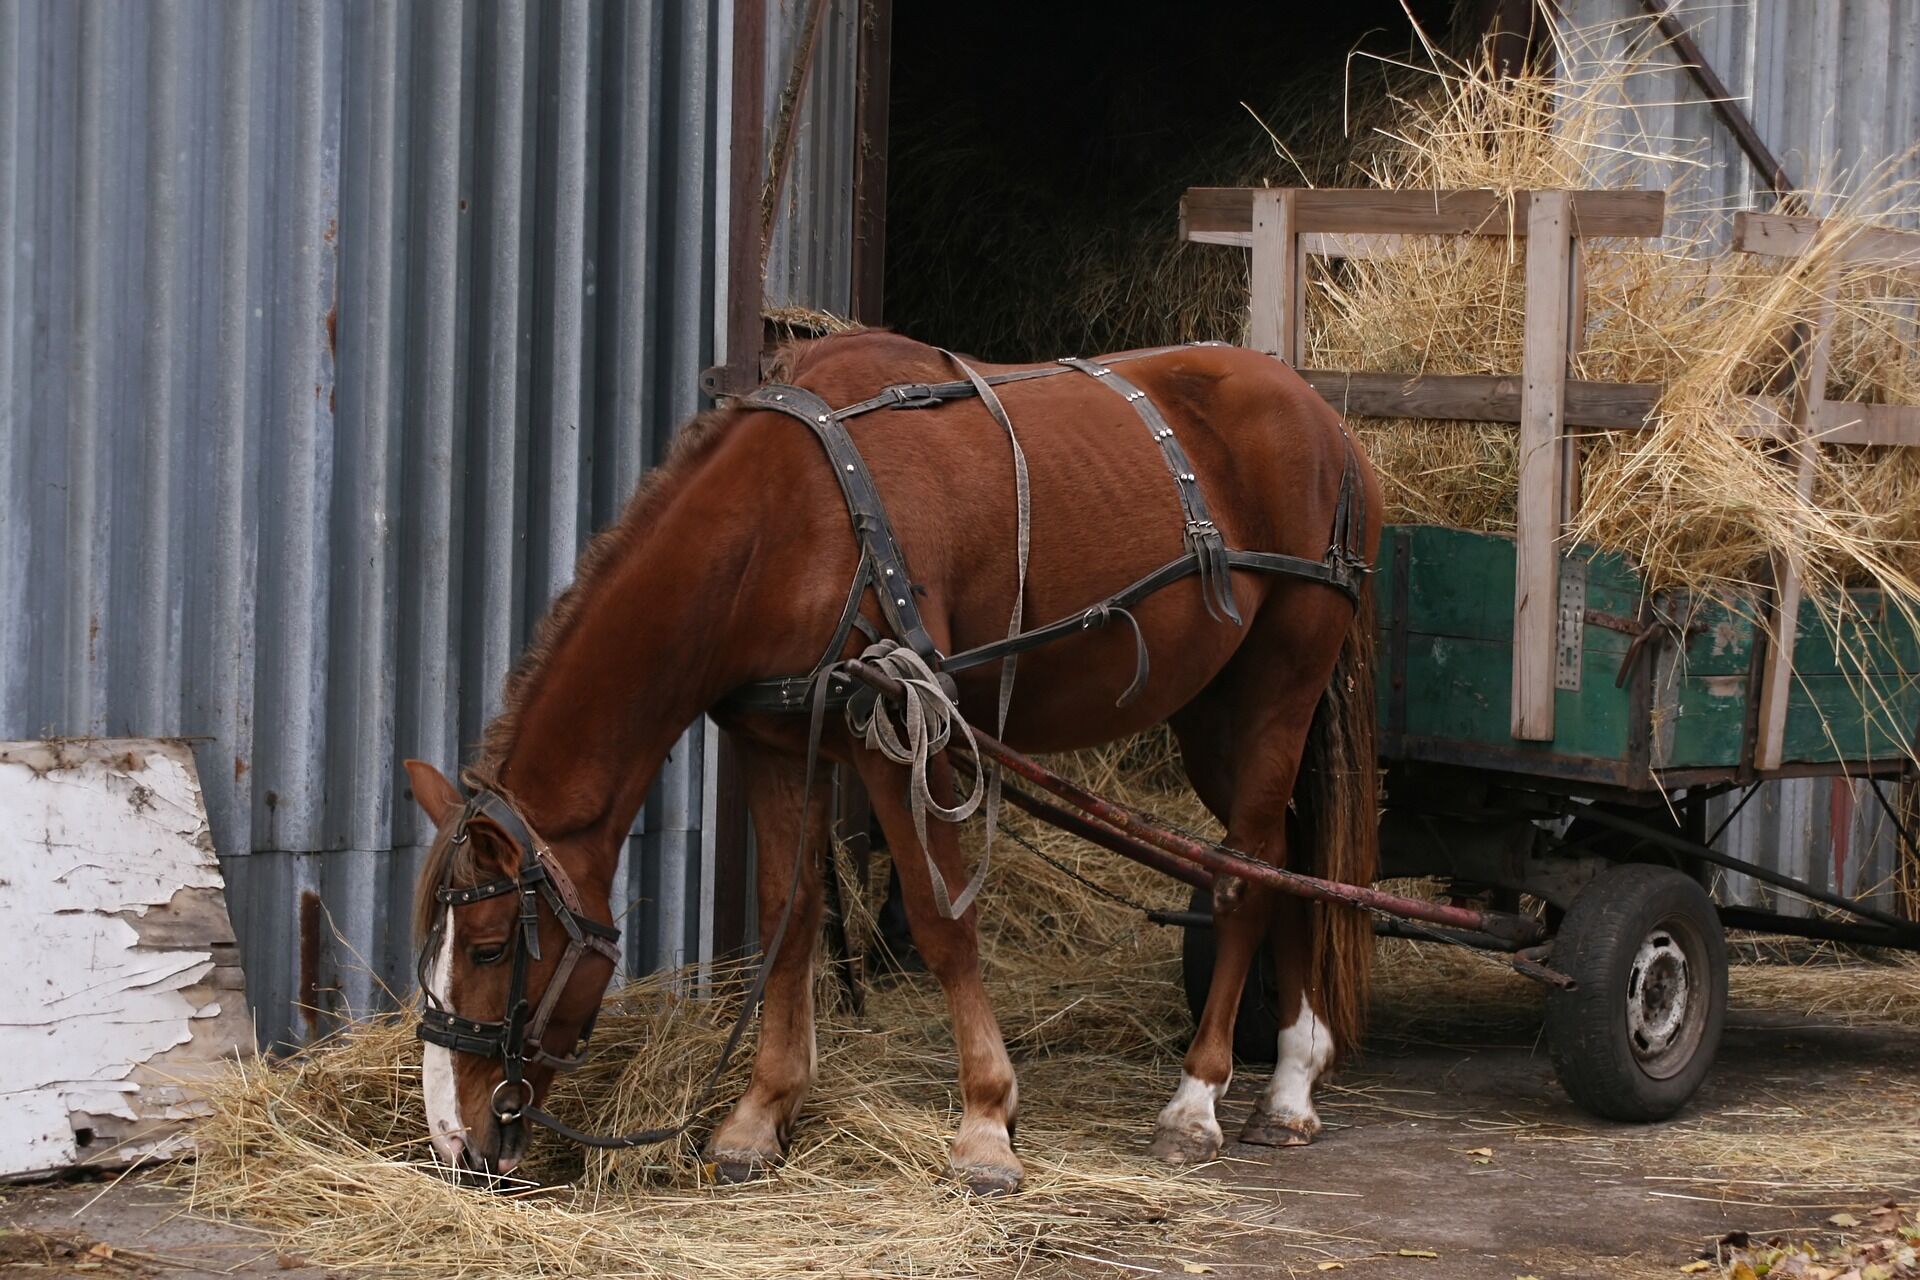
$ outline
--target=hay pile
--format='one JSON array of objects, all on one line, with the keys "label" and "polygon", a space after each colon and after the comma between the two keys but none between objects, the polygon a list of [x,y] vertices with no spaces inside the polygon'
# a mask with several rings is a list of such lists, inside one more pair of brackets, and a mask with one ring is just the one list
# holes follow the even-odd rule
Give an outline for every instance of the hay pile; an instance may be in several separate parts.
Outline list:
[{"label": "hay pile", "polygon": [[[217,1091],[189,1178],[196,1211],[230,1215],[268,1228],[278,1245],[323,1266],[437,1275],[579,1274],[761,1276],[956,1276],[1010,1268],[1025,1274],[1102,1270],[1105,1260],[1173,1266],[1202,1259],[1255,1228],[1225,1217],[1233,1188],[1146,1159],[1154,1115],[1173,1090],[1189,1026],[1178,984],[1178,936],[1078,883],[1012,841],[997,841],[983,946],[988,982],[1023,1089],[1018,1145],[1029,1173],[1021,1195],[984,1201],[956,1193],[941,1175],[957,1118],[956,1065],[943,997],[922,974],[872,988],[864,1022],[844,1009],[835,979],[822,973],[819,1075],[785,1167],[771,1185],[714,1187],[696,1145],[745,1086],[746,1051],[695,1136],[668,1148],[587,1156],[542,1136],[528,1158],[528,1176],[568,1184],[512,1198],[454,1186],[429,1167],[411,1015],[393,1015],[361,1026],[290,1064],[246,1066]],[[555,1113],[602,1130],[632,1129],[681,1115],[731,1023],[733,1001],[705,999],[686,973],[651,977],[613,994],[598,1023],[593,1061],[556,1091]],[[1041,828],[1011,825],[1066,866],[1084,865],[1104,884],[1157,907],[1185,907],[1186,889]],[[1151,802],[1197,825],[1203,820],[1192,796],[1154,795]],[[715,984],[737,992],[738,973]]]}]

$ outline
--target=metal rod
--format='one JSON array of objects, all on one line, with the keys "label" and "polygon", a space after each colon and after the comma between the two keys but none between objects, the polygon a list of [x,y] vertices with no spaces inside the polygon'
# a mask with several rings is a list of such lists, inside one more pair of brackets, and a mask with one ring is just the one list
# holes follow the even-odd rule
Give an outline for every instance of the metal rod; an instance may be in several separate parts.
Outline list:
[{"label": "metal rod", "polygon": [[[1214,876],[1233,875],[1291,895],[1385,912],[1391,915],[1488,933],[1511,941],[1532,942],[1544,933],[1539,921],[1527,916],[1481,911],[1395,895],[1366,886],[1330,881],[1277,867],[1223,846],[1179,835],[1140,810],[1104,798],[1059,775],[976,728],[972,731],[980,754],[1128,836],[1209,870]],[[904,687],[891,676],[857,659],[845,663],[849,674],[892,698],[904,695]]]},{"label": "metal rod", "polygon": [[1758,792],[1760,784],[1756,782],[1748,787],[1742,797],[1723,819],[1703,843],[1710,847],[1716,843],[1718,839],[1730,826],[1732,822]]},{"label": "metal rod", "polygon": [[1783,165],[1771,152],[1725,82],[1719,77],[1678,15],[1678,0],[1643,0],[1643,5],[1652,16],[1708,99],[1710,104],[1760,171],[1763,179],[1777,195],[1788,196],[1795,191],[1795,184]]},{"label": "metal rod", "polygon": [[1920,864],[1920,844],[1907,830],[1901,819],[1880,789],[1879,779],[1868,779],[1870,787],[1897,834],[1911,856]]},{"label": "metal rod", "polygon": [[1920,952],[1920,929],[1894,930],[1814,917],[1792,917],[1740,907],[1721,907],[1718,914],[1724,927],[1813,939],[1876,946]]},{"label": "metal rod", "polygon": [[1839,895],[1824,891],[1788,876],[1719,852],[1672,834],[1620,816],[1597,806],[1589,806],[1580,813],[1594,821],[1640,838],[1645,842],[1698,858],[1711,864],[1744,874],[1778,888],[1782,888],[1865,919],[1897,929],[1911,929],[1912,923]]}]

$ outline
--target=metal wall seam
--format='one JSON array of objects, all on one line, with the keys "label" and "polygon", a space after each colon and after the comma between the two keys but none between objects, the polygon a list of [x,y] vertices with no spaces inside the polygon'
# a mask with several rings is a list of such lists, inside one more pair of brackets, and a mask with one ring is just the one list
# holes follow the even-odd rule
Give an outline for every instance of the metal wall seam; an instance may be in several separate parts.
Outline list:
[{"label": "metal wall seam", "polygon": [[[27,492],[30,454],[23,438],[29,415],[19,410],[25,395],[16,374],[16,338],[11,325],[0,324],[0,723],[13,723],[23,712],[30,680],[28,603],[29,511]],[[19,195],[18,162],[22,93],[20,0],[0,0],[0,318],[10,317],[20,305],[16,297],[16,251]]]}]

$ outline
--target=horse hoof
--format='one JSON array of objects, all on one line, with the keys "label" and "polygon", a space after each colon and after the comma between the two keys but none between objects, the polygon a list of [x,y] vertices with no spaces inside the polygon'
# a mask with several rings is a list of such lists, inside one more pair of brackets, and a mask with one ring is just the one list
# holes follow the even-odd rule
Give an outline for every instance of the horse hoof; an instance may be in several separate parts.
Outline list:
[{"label": "horse hoof", "polygon": [[1148,1151],[1151,1156],[1165,1163],[1184,1166],[1206,1162],[1218,1155],[1223,1141],[1217,1131],[1159,1128]]},{"label": "horse hoof", "polygon": [[773,1163],[761,1153],[752,1151],[728,1151],[714,1153],[710,1159],[716,1181],[723,1184],[739,1184],[769,1179],[773,1173]]},{"label": "horse hoof", "polygon": [[1319,1125],[1308,1121],[1292,1122],[1255,1112],[1246,1122],[1239,1139],[1242,1143],[1270,1147],[1296,1147],[1309,1145],[1314,1141]]},{"label": "horse hoof", "polygon": [[1023,1174],[1017,1170],[991,1166],[965,1168],[955,1168],[951,1170],[952,1176],[966,1187],[969,1194],[983,1198],[1010,1195],[1020,1190]]}]

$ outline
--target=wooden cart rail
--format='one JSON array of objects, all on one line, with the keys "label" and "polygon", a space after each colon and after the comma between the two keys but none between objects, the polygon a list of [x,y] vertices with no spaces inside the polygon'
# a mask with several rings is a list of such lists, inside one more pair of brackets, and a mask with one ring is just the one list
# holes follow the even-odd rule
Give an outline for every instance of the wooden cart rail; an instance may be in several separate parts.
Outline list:
[{"label": "wooden cart rail", "polygon": [[[1577,380],[1567,375],[1585,327],[1586,299],[1578,240],[1658,237],[1664,226],[1664,193],[1657,191],[1415,191],[1194,188],[1181,201],[1180,235],[1194,242],[1247,246],[1251,251],[1250,344],[1289,361],[1327,402],[1348,416],[1514,422],[1520,435],[1510,736],[1523,742],[1553,740],[1560,538],[1578,503],[1577,442],[1567,429],[1629,431],[1647,428],[1663,389],[1659,385]],[[1526,237],[1523,368],[1517,375],[1447,375],[1305,369],[1305,263],[1309,256],[1372,257],[1393,253],[1408,234]],[[1829,401],[1823,397],[1834,308],[1830,296],[1819,324],[1796,336],[1797,377],[1784,395],[1750,397],[1746,434],[1792,445],[1803,499],[1811,500],[1815,452],[1821,444],[1920,445],[1920,408]],[[1754,763],[1760,770],[1780,767],[1801,584],[1787,566],[1781,566]],[[1816,242],[1820,221],[1805,217],[1742,212],[1734,221],[1735,250],[1778,258],[1804,255]],[[1823,288],[1831,294],[1842,261],[1920,268],[1920,234],[1870,230],[1851,237],[1833,257]]]}]

